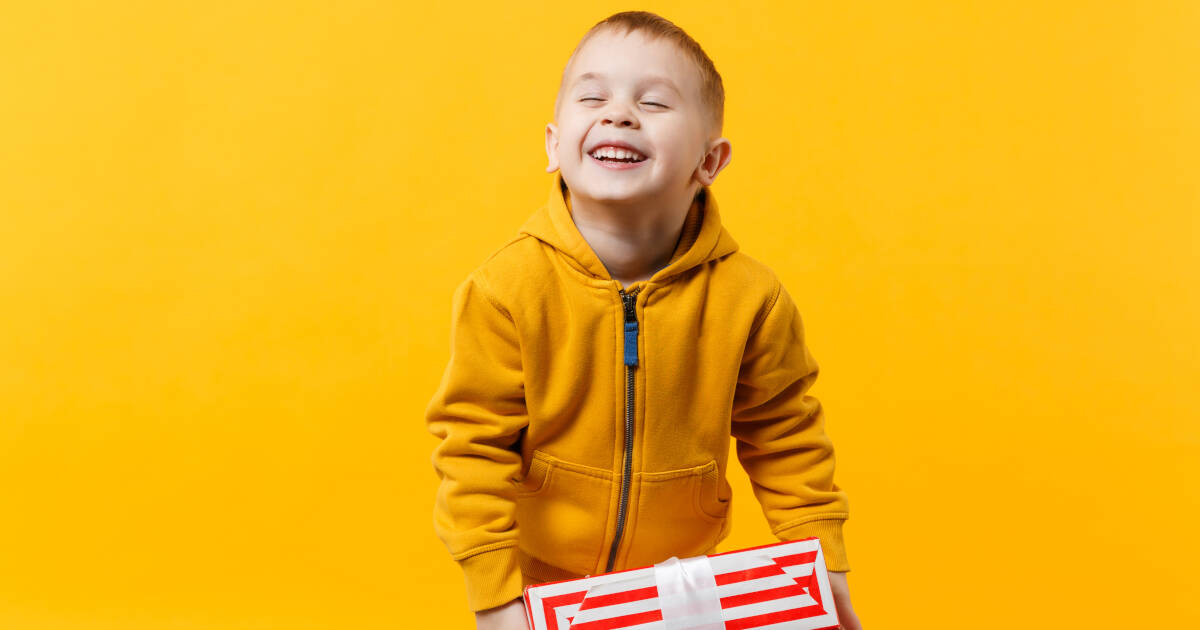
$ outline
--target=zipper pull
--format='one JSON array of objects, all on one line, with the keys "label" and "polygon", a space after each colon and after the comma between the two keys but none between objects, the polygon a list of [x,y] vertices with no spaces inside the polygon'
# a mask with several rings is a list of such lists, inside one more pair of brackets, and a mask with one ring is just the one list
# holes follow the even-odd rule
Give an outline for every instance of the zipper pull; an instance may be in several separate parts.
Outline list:
[{"label": "zipper pull", "polygon": [[624,362],[626,366],[633,366],[638,365],[638,322],[636,318],[636,312],[635,303],[637,291],[627,294],[622,289],[621,292],[624,308]]}]

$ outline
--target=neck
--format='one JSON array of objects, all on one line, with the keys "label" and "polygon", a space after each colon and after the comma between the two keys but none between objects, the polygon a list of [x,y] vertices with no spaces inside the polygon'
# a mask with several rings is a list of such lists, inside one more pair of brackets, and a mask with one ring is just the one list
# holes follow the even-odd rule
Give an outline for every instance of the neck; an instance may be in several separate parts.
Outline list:
[{"label": "neck", "polygon": [[614,279],[626,287],[630,284],[648,279],[668,265],[682,235],[682,228],[696,193],[695,186],[690,186],[683,193],[669,197],[661,197],[648,203],[613,205],[576,195],[569,191],[572,218],[580,232]]}]

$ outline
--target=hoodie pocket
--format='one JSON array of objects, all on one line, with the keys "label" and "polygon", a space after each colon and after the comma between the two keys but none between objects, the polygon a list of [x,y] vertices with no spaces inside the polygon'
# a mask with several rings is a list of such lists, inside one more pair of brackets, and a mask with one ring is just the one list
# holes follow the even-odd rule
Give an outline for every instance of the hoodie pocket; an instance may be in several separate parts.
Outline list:
[{"label": "hoodie pocket", "polygon": [[516,519],[520,531],[519,546],[526,554],[567,571],[582,575],[594,573],[604,536],[605,519],[611,495],[612,480],[610,471],[565,461],[535,449],[528,474],[518,485]]},{"label": "hoodie pocket", "polygon": [[730,500],[718,497],[719,475],[716,461],[712,460],[704,465],[664,472],[640,473],[640,491],[637,500],[637,518],[631,533],[631,542],[624,565],[631,568],[652,565],[673,556],[684,558],[702,555],[715,545],[725,526]]},{"label": "hoodie pocket", "polygon": [[551,465],[552,458],[539,451],[534,450],[529,470],[523,479],[518,482],[518,489],[517,493],[519,497],[536,495],[545,487]]},{"label": "hoodie pocket", "polygon": [[701,515],[720,522],[727,518],[730,505],[730,498],[720,498],[722,481],[715,460],[702,467],[700,474],[698,498],[697,505]]}]

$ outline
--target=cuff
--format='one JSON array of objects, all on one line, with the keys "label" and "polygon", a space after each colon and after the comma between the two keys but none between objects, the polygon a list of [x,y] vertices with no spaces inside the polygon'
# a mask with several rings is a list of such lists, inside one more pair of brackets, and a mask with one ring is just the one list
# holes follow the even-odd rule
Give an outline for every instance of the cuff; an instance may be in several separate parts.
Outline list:
[{"label": "cuff", "polygon": [[518,549],[515,545],[483,552],[458,560],[463,571],[466,585],[468,604],[471,611],[476,612],[503,605],[522,596],[524,591],[523,577],[518,562]]},{"label": "cuff", "polygon": [[845,518],[806,521],[777,531],[774,534],[782,541],[798,540],[815,536],[819,538],[822,551],[825,558],[827,571],[847,572],[850,570],[845,548],[842,529]]}]

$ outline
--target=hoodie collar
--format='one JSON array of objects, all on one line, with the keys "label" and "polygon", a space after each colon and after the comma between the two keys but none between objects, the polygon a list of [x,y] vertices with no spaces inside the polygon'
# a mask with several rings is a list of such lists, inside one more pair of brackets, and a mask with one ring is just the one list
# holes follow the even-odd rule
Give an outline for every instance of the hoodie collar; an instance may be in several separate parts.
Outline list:
[{"label": "hoodie collar", "polygon": [[[535,237],[558,250],[574,268],[588,275],[607,281],[613,280],[606,268],[579,231],[573,219],[569,203],[568,188],[560,171],[555,173],[547,202],[530,216],[519,232]],[[671,260],[667,266],[657,271],[647,282],[658,283],[687,270],[736,251],[739,246],[721,223],[716,200],[709,186],[702,186],[688,211],[679,240]]]}]

